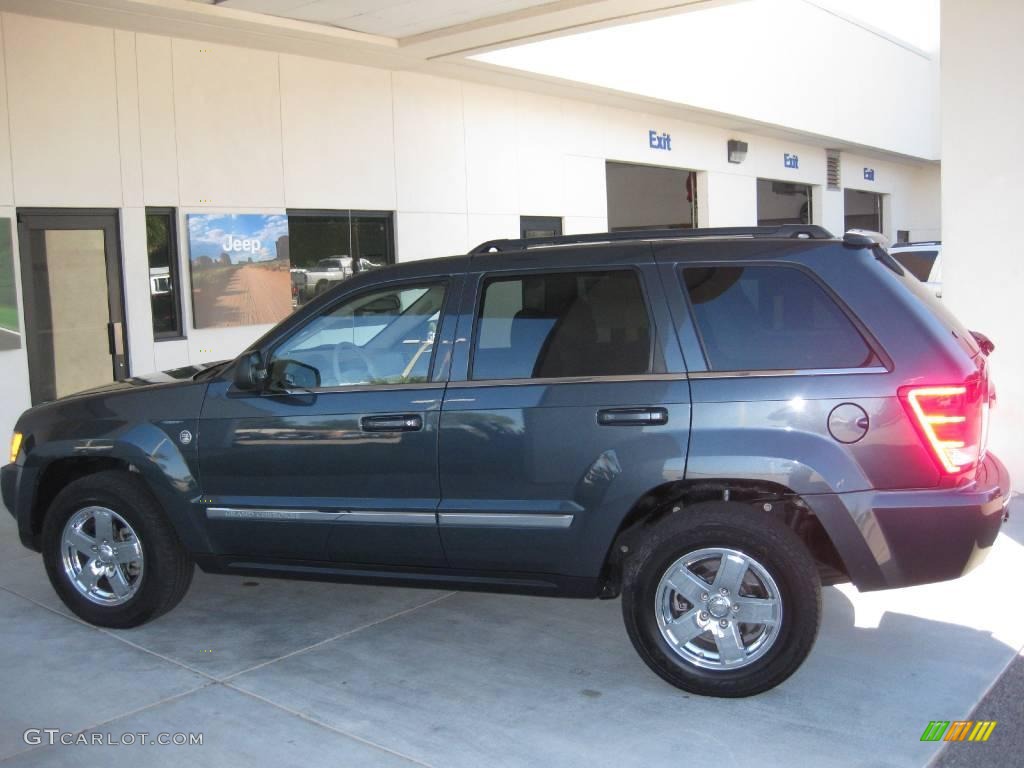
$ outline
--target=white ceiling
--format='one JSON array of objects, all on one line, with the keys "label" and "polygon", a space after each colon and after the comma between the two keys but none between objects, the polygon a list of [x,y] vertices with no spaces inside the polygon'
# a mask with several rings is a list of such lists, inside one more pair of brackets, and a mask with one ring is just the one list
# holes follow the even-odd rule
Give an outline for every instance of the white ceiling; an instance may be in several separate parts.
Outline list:
[{"label": "white ceiling", "polygon": [[344,28],[361,32],[395,38],[402,38],[443,29],[500,15],[551,4],[553,0],[219,0],[193,0],[205,4],[238,10],[261,13]]}]

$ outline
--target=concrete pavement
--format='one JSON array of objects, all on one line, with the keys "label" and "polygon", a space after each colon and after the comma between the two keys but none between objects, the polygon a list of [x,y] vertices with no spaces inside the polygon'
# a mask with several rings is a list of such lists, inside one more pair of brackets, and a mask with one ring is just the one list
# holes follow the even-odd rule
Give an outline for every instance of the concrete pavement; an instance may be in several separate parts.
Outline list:
[{"label": "concrete pavement", "polygon": [[[984,566],[956,582],[862,595],[849,586],[826,589],[823,627],[813,654],[795,676],[774,691],[746,700],[716,700],[687,695],[660,681],[636,656],[623,629],[618,602],[581,601],[197,575],[190,592],[178,609],[150,625],[127,631],[98,630],[71,617],[51,589],[38,556],[20,548],[10,515],[0,509],[0,755],[12,765],[90,765],[131,758],[149,765],[342,765],[523,766],[668,765],[708,759],[736,764],[842,766],[924,766],[938,754],[939,745],[918,741],[929,720],[963,720],[1024,645],[1024,614],[1013,606],[1024,572],[1024,504],[1017,500],[1011,521]],[[30,728],[105,734],[203,732],[203,745],[31,745],[22,736]],[[994,699],[986,717],[1001,721],[988,744],[954,744],[941,758],[977,765],[999,754],[1001,738],[1021,716],[1020,698]]]}]

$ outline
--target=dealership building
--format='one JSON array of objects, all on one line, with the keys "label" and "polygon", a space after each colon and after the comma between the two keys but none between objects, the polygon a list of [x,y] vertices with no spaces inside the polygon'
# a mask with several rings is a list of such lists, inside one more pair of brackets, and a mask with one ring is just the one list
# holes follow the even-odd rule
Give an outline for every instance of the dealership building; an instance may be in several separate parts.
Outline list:
[{"label": "dealership building", "polygon": [[[1024,22],[1015,4],[943,2],[942,67],[936,45],[845,12],[856,3],[755,0],[743,2],[572,2],[431,0],[375,3],[273,0],[0,0],[0,361],[4,374],[0,429],[8,432],[28,405],[124,377],[232,357],[297,306],[355,272],[392,263],[461,253],[490,238],[646,229],[819,223],[837,234],[854,227],[881,231],[894,241],[945,240],[945,299],[967,322],[992,336],[1007,359],[995,358],[1001,397],[1015,391],[1013,317],[991,301],[1021,269],[986,245],[1012,217],[1002,138],[1014,130],[995,118],[1010,97],[987,86],[990,71],[1016,72],[1022,55],[1004,29]],[[973,232],[972,213],[997,224],[997,232]],[[950,161],[952,153],[977,153],[976,159]]]}]

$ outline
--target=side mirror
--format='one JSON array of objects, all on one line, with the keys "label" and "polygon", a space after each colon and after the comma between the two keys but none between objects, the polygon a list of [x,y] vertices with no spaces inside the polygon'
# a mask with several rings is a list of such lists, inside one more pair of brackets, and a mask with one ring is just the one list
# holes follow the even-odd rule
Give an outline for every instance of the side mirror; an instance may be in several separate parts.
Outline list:
[{"label": "side mirror", "polygon": [[237,389],[244,390],[254,390],[261,386],[266,377],[266,372],[262,365],[260,353],[252,353],[243,357],[235,367],[234,376],[234,384]]},{"label": "side mirror", "polygon": [[313,366],[292,359],[282,359],[273,361],[270,367],[269,374],[269,388],[274,391],[311,390],[318,388],[322,382],[319,370]]}]

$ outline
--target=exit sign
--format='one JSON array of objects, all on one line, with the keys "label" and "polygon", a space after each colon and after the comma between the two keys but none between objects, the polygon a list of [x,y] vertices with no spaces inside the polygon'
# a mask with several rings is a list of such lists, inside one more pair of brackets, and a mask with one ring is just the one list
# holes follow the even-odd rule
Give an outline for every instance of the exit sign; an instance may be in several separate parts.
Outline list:
[{"label": "exit sign", "polygon": [[799,169],[799,159],[797,154],[784,153],[784,167],[791,169]]},{"label": "exit sign", "polygon": [[875,169],[866,167],[864,167],[863,172],[864,179],[870,181],[875,181]]},{"label": "exit sign", "polygon": [[649,148],[667,151],[671,151],[671,135],[668,133],[659,133],[653,129],[648,132]]}]

